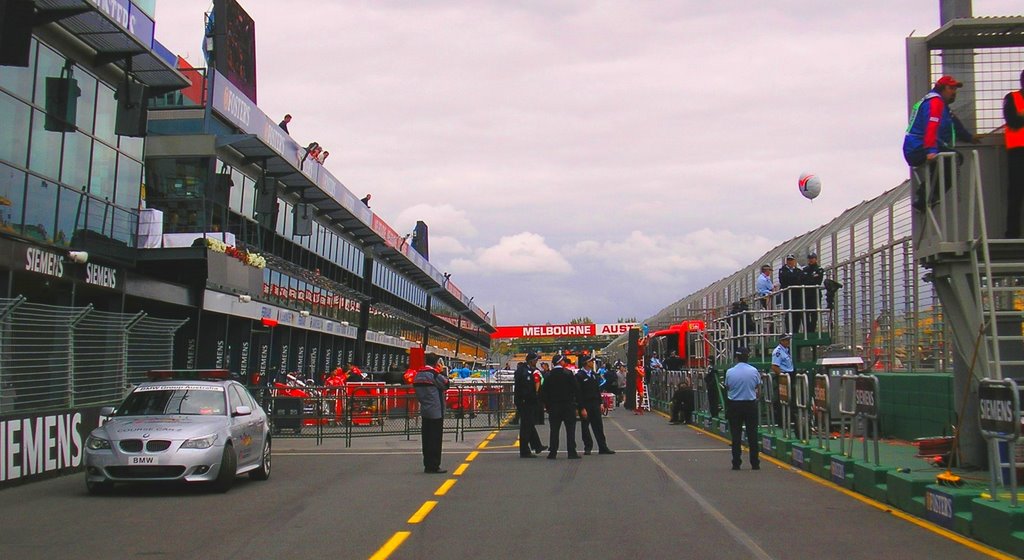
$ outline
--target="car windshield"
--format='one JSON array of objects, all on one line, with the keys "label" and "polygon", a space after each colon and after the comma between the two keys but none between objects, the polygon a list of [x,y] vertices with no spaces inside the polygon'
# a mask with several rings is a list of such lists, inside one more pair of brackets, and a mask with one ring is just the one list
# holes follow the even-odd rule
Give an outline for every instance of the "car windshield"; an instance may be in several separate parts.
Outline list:
[{"label": "car windshield", "polygon": [[167,415],[226,415],[225,394],[222,387],[140,387],[130,394],[115,413],[116,416]]}]

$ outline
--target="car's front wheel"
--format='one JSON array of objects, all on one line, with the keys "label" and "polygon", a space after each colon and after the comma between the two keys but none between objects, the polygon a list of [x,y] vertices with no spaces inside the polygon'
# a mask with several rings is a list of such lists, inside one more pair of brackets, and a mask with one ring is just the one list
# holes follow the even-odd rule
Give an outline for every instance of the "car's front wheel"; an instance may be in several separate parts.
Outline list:
[{"label": "car's front wheel", "polygon": [[86,479],[86,487],[89,494],[94,495],[104,495],[109,493],[112,491],[114,484],[110,480],[96,481]]},{"label": "car's front wheel", "polygon": [[252,480],[262,481],[268,479],[270,475],[272,458],[271,457],[271,441],[268,436],[264,445],[263,452],[260,465],[257,469],[250,472],[249,475]]},{"label": "car's front wheel", "polygon": [[232,446],[229,442],[224,448],[219,472],[217,477],[213,483],[213,487],[217,492],[224,493],[228,492],[234,483],[236,477],[237,465],[237,458]]}]

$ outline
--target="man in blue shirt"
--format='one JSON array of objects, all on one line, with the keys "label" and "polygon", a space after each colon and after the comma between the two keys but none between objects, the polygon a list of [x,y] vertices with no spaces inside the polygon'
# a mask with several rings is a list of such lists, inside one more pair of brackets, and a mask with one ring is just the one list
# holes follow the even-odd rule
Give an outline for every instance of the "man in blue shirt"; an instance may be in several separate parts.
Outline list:
[{"label": "man in blue shirt", "polygon": [[732,470],[740,470],[741,460],[741,444],[743,432],[745,427],[749,451],[749,461],[753,470],[759,470],[758,428],[759,418],[757,402],[759,388],[761,381],[759,372],[752,366],[747,363],[750,351],[745,347],[738,347],[735,351],[737,363],[726,372],[725,382],[729,401],[727,415],[731,433],[732,445]]},{"label": "man in blue shirt", "polygon": [[761,272],[756,280],[755,288],[762,309],[768,308],[769,297],[773,290],[773,282],[771,277],[772,271],[772,267],[768,263],[761,266]]},{"label": "man in blue shirt", "polygon": [[791,343],[792,335],[788,333],[781,335],[779,344],[773,351],[771,368],[773,373],[777,375],[784,373],[792,375],[794,370],[794,365],[790,347]]},{"label": "man in blue shirt", "polygon": [[[794,369],[794,364],[790,348],[792,335],[788,333],[781,335],[779,345],[772,351],[772,359],[771,368],[773,375],[775,394],[778,395],[778,387],[781,374],[788,374],[792,384]],[[775,415],[778,420],[778,426],[784,427],[782,416],[782,403],[776,402],[775,411]]]}]

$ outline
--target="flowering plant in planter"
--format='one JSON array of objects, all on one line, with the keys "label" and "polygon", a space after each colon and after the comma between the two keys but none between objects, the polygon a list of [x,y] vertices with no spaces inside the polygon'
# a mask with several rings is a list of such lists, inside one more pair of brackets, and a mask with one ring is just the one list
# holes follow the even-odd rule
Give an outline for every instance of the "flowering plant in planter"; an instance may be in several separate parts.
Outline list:
[{"label": "flowering plant in planter", "polygon": [[206,237],[206,245],[209,250],[227,255],[238,260],[242,263],[246,265],[261,269],[266,268],[266,259],[257,253],[248,251],[244,249],[234,246],[230,246],[214,238]]}]

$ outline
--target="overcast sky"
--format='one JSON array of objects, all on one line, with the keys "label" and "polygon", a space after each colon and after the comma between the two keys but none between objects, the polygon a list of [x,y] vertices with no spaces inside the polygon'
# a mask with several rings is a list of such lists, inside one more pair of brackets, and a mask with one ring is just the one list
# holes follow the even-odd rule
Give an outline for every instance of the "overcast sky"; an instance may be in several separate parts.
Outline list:
[{"label": "overcast sky", "polygon": [[[239,0],[256,22],[259,105],[272,118],[292,113],[291,133],[301,144],[316,140],[332,153],[326,167],[359,197],[372,192],[372,208],[400,232],[409,232],[419,218],[430,225],[431,261],[502,324],[562,323],[582,314],[604,323],[625,316],[645,317],[747,264],[781,242],[822,225],[846,209],[898,185],[908,174],[900,150],[906,117],[904,38],[915,31],[924,36],[939,27],[939,0],[620,1],[531,0],[469,1],[438,0],[281,2],[276,0]],[[160,0],[157,13],[157,39],[200,67],[203,14],[210,0]],[[1008,15],[1023,12],[1019,0],[974,0],[974,15]],[[821,176],[823,192],[813,203],[799,196],[796,179],[805,170]]]}]

